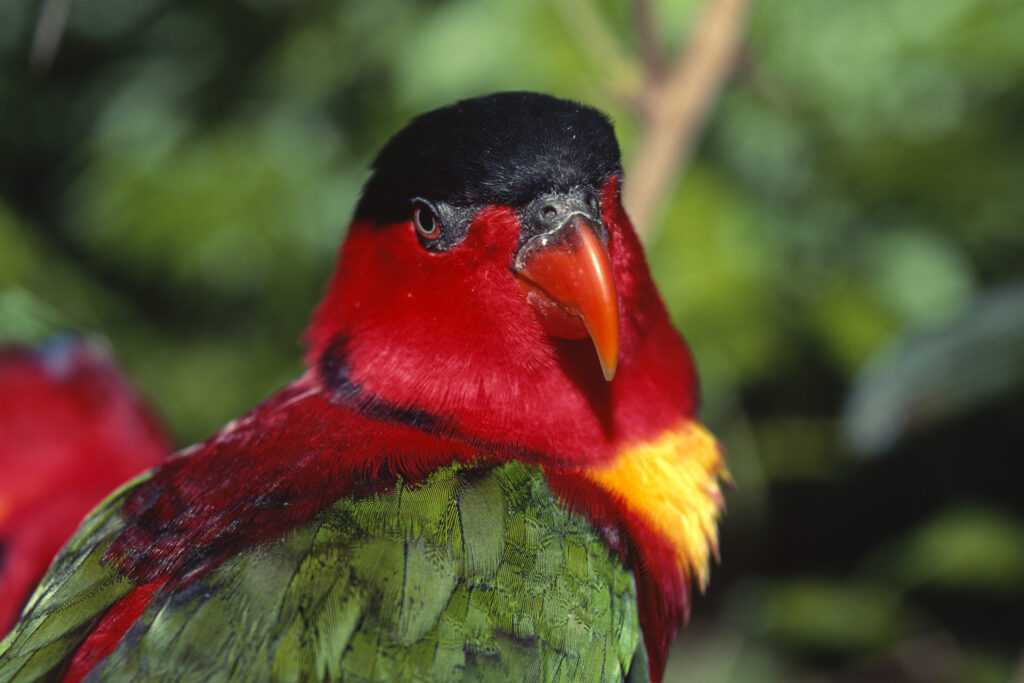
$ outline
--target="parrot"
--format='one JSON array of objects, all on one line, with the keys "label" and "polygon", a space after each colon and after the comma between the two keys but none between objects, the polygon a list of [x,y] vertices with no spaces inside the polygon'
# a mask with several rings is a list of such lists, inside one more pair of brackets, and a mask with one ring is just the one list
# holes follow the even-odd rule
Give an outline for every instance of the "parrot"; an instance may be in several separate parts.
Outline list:
[{"label": "parrot", "polygon": [[610,118],[589,105],[534,92],[499,92],[462,100],[416,116],[386,142],[373,161],[324,294],[305,333],[305,367],[300,377],[199,444],[186,448],[112,494],[91,513],[55,561],[0,650],[0,682],[42,680],[306,681],[432,680],[657,681],[662,677],[669,648],[718,554],[718,522],[729,477],[721,447],[699,420],[697,372],[690,351],[670,320],[622,203],[623,175],[620,150]]},{"label": "parrot", "polygon": [[123,481],[157,465],[173,448],[159,423],[137,395],[100,342],[74,335],[60,334],[35,347],[11,344],[0,347],[0,554],[0,635],[6,634],[52,560],[89,511]]}]

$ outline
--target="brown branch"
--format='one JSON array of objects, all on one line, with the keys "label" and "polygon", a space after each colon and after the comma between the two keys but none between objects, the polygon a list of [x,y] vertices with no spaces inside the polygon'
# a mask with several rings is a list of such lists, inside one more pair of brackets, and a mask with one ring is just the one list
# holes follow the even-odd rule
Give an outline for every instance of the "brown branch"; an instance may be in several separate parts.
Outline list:
[{"label": "brown branch", "polygon": [[40,8],[29,56],[29,63],[31,68],[38,73],[44,73],[51,67],[56,57],[66,26],[71,6],[72,0],[44,0]]},{"label": "brown branch", "polygon": [[660,78],[664,75],[666,66],[659,39],[651,0],[633,0],[633,10],[639,48],[645,72],[649,77]]},{"label": "brown branch", "polygon": [[640,140],[632,155],[625,199],[628,211],[642,240],[650,242],[669,190],[688,158],[706,117],[731,71],[740,52],[745,21],[753,0],[708,0],[695,25],[690,42],[662,77],[649,70],[637,102],[643,122]]}]

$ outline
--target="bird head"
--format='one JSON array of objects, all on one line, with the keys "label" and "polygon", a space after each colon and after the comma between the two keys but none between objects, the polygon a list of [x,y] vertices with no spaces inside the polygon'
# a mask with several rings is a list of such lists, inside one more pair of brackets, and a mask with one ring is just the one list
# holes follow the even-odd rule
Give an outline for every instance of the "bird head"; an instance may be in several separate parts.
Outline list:
[{"label": "bird head", "polygon": [[340,254],[337,271],[308,331],[309,362],[348,396],[417,416],[432,429],[450,427],[492,449],[541,453],[562,463],[608,455],[624,440],[646,436],[694,409],[696,386],[691,358],[670,323],[650,278],[639,243],[621,204],[622,173],[620,153],[610,120],[593,108],[545,95],[514,91],[467,100],[418,116],[388,142],[376,159]]}]

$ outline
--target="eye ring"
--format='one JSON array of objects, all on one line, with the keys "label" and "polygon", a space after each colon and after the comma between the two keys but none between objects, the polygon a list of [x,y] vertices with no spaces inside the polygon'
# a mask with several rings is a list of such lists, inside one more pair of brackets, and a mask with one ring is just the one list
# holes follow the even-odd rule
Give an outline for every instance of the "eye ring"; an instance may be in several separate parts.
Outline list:
[{"label": "eye ring", "polygon": [[436,239],[440,236],[441,232],[440,220],[435,210],[426,202],[421,200],[414,201],[413,222],[415,227],[420,236],[425,239],[432,240]]}]

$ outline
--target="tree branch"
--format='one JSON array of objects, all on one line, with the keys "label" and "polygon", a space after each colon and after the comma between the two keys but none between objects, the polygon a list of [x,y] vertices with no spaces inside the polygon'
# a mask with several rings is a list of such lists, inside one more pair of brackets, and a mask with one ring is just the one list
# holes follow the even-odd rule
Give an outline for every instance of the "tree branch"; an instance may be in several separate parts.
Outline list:
[{"label": "tree branch", "polygon": [[645,73],[648,78],[652,77],[659,79],[663,77],[666,66],[659,39],[651,0],[633,0],[633,11],[636,28],[639,49]]},{"label": "tree branch", "polygon": [[638,97],[639,114],[642,118],[641,137],[630,161],[625,201],[637,231],[645,242],[651,241],[668,192],[681,169],[688,159],[706,117],[733,68],[740,51],[746,18],[753,0],[708,0],[695,25],[690,42],[661,77],[648,66],[645,76],[645,83]]},{"label": "tree branch", "polygon": [[58,51],[66,26],[71,7],[72,0],[44,0],[41,6],[30,50],[29,63],[32,69],[39,73],[44,73],[51,67]]}]

